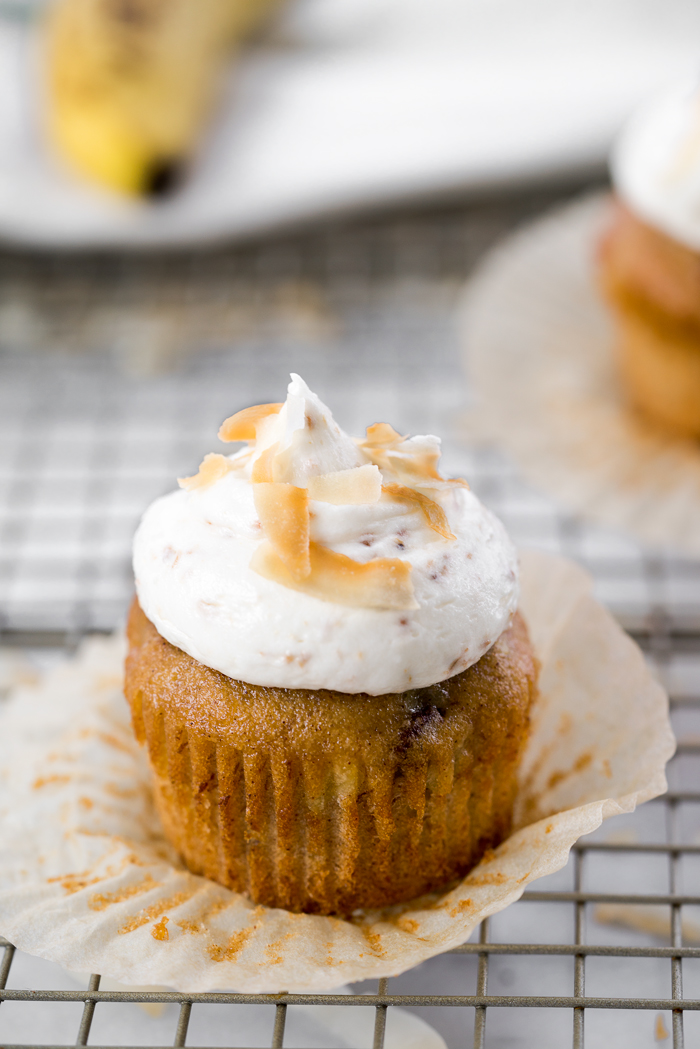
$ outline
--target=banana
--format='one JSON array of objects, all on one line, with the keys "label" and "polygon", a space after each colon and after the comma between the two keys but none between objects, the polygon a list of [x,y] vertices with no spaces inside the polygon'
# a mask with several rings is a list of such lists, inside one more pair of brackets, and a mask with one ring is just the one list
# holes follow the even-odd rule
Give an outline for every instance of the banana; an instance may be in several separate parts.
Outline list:
[{"label": "banana", "polygon": [[59,0],[49,7],[44,30],[47,82],[46,120],[48,133],[59,153],[82,175],[125,195],[154,195],[167,191],[191,150],[214,99],[228,54],[267,14],[276,0]]}]

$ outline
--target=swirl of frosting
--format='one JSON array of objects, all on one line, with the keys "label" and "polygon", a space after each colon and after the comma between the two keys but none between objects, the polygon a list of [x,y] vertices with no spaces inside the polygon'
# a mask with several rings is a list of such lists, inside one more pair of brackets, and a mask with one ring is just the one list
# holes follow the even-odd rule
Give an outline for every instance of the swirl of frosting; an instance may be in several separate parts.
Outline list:
[{"label": "swirl of frosting", "polygon": [[424,687],[446,679],[478,661],[506,627],[518,602],[517,557],[501,523],[476,499],[464,482],[444,480],[437,470],[441,442],[435,436],[403,438],[385,423],[369,427],[365,439],[353,440],[338,427],[330,413],[299,377],[293,374],[285,404],[249,408],[223,423],[221,439],[249,441],[247,448],[231,456],[209,454],[194,477],[180,480],[181,489],[157,500],[145,511],[134,540],[134,570],[140,606],[164,638],[210,668],[251,684],[378,695]]},{"label": "swirl of frosting", "polygon": [[700,251],[700,90],[697,83],[684,82],[661,94],[635,112],[621,133],[612,152],[611,163],[612,179],[618,194],[638,217],[695,251]]}]

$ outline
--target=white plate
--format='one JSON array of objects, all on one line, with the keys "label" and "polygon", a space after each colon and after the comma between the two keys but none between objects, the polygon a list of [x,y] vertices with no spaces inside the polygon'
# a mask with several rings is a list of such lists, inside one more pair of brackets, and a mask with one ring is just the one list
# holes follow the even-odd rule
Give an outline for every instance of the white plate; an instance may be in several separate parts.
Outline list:
[{"label": "white plate", "polygon": [[0,25],[0,238],[33,245],[61,247],[181,245],[247,235],[326,213],[568,172],[603,162],[615,131],[637,101],[671,78],[694,73],[700,59],[700,6],[689,0],[431,0],[297,0],[285,13],[272,39],[233,68],[224,101],[182,191],[165,204],[133,205],[82,184],[49,155],[40,130],[41,95],[34,29],[11,21]]}]

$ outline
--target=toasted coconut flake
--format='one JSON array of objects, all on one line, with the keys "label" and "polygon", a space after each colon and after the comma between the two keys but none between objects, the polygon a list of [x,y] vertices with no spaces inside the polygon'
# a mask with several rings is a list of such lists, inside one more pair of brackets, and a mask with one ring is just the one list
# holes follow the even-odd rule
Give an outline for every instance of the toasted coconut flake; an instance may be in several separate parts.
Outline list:
[{"label": "toasted coconut flake", "polygon": [[311,571],[309,552],[309,523],[308,494],[306,489],[283,483],[260,482],[253,486],[254,502],[264,533],[276,555],[291,578],[302,581]]},{"label": "toasted coconut flake", "polygon": [[363,446],[363,450],[381,470],[398,478],[400,482],[413,487],[438,489],[456,486],[469,488],[468,482],[460,478],[446,479],[441,476],[437,469],[439,454],[419,452],[408,454],[397,449],[391,450]]},{"label": "toasted coconut flake", "polygon": [[[392,447],[377,443],[363,443],[362,448],[365,453],[380,469],[391,473],[401,481],[410,484],[416,484],[424,480],[437,481],[444,481],[437,469],[437,465],[440,455],[439,451],[421,452],[401,451],[401,444],[405,440],[397,435],[400,442]],[[388,424],[375,424],[380,427]]]},{"label": "toasted coconut flake", "polygon": [[197,474],[192,476],[177,479],[180,487],[187,490],[193,490],[199,488],[207,488],[231,471],[237,468],[238,464],[234,464],[230,459],[218,453],[208,453],[202,461]]},{"label": "toasted coconut flake", "polygon": [[251,473],[251,480],[253,484],[264,483],[270,483],[275,480],[274,473],[274,459],[278,450],[279,444],[275,443],[264,450],[253,463]]},{"label": "toasted coconut flake", "polygon": [[251,441],[256,439],[256,429],[259,422],[273,414],[277,414],[282,407],[282,403],[268,403],[249,407],[238,412],[224,421],[221,426],[218,433],[219,439],[225,442],[244,441]]},{"label": "toasted coconut flake", "polygon": [[366,438],[358,442],[363,451],[373,463],[382,470],[392,474],[401,482],[414,487],[439,488],[446,485],[459,485],[469,488],[467,482],[461,479],[447,480],[441,476],[437,468],[440,456],[439,447],[431,448],[427,438],[406,438],[397,433],[388,423],[377,423],[367,428]]},{"label": "toasted coconut flake", "polygon": [[368,464],[362,466],[312,477],[308,481],[309,499],[340,505],[372,504],[379,501],[381,494],[382,479],[380,471],[376,465]]},{"label": "toasted coconut flake", "polygon": [[425,453],[403,454],[399,451],[388,451],[386,455],[387,464],[386,469],[394,474],[402,481],[416,485],[426,480],[431,481],[444,481],[437,469],[437,463],[439,459],[439,453]]},{"label": "toasted coconut flake", "polygon": [[368,446],[391,446],[402,442],[406,439],[396,431],[390,424],[384,423],[377,423],[367,427],[366,437],[362,444]]},{"label": "toasted coconut flake", "polygon": [[427,479],[417,482],[417,487],[421,489],[426,489],[435,491],[440,490],[448,490],[455,487],[461,487],[470,490],[470,485],[464,478],[452,478],[448,479],[440,478],[436,480]]},{"label": "toasted coconut flake", "polygon": [[404,485],[396,484],[382,485],[382,493],[395,500],[406,503],[421,511],[429,527],[447,540],[455,540],[456,536],[450,531],[448,520],[443,508],[435,501],[422,493]]},{"label": "toasted coconut flake", "polygon": [[250,563],[251,568],[259,574],[286,587],[309,594],[321,600],[352,607],[405,611],[419,608],[414,596],[410,564],[400,559],[381,558],[363,564],[312,542],[309,547],[311,570],[306,578],[300,579],[291,573],[270,542],[259,545]]},{"label": "toasted coconut flake", "polygon": [[446,479],[442,477],[437,469],[438,455],[433,456],[432,453],[417,453],[409,457],[389,452],[389,461],[387,469],[395,474],[402,480],[419,488],[446,489],[450,487],[463,487],[469,489],[469,484],[465,479],[459,478]]}]

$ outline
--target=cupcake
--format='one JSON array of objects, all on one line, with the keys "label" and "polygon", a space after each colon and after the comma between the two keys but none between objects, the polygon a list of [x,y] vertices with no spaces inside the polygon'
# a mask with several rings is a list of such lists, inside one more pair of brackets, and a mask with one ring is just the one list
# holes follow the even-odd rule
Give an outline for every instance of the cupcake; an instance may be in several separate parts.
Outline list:
[{"label": "cupcake", "polygon": [[510,832],[518,769],[536,685],[536,665],[525,624],[518,613],[517,556],[502,526],[460,480],[445,480],[437,470],[441,442],[434,436],[403,437],[385,422],[369,426],[363,439],[349,438],[299,376],[293,376],[284,404],[259,405],[232,416],[221,426],[220,439],[247,444],[234,455],[207,454],[196,474],[146,510],[134,539],[136,595],[129,618],[125,689],[137,738],[147,749],[163,829],[189,869],[246,894],[256,903],[297,911],[340,915],[412,899],[461,877]]},{"label": "cupcake", "polygon": [[685,435],[700,437],[700,89],[688,85],[671,91],[638,113],[624,130],[612,156],[612,174],[617,197],[614,218],[601,244],[600,266],[603,288],[614,317],[620,372],[631,403],[665,427]]}]

